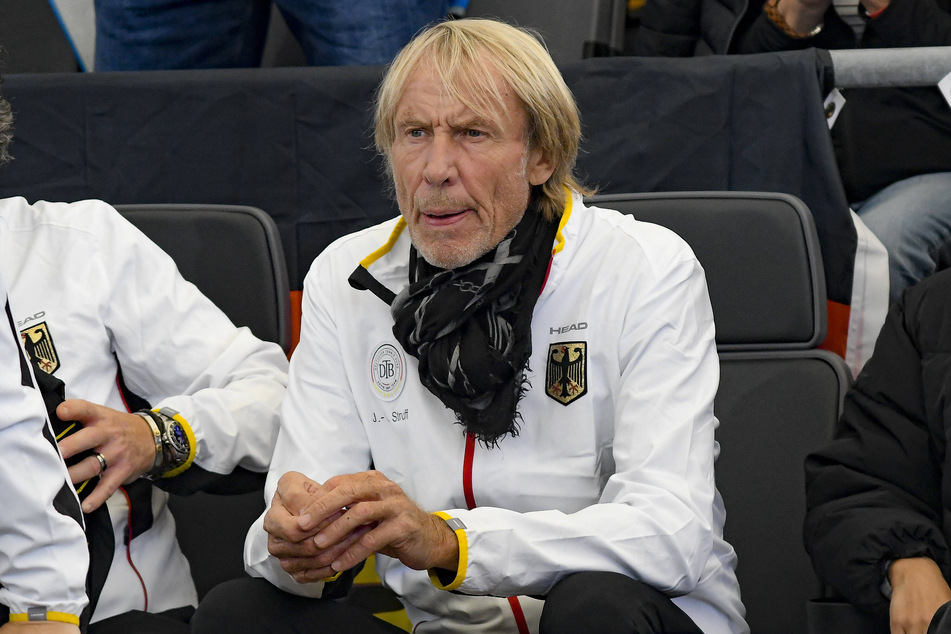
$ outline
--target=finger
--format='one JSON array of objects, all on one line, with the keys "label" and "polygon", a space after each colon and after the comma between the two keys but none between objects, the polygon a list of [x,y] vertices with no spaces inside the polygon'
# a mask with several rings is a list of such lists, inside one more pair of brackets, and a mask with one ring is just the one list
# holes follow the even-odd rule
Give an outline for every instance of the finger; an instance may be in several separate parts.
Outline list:
[{"label": "finger", "polygon": [[66,399],[57,407],[56,412],[57,416],[64,421],[73,420],[81,422],[85,424],[88,421],[99,417],[100,406],[94,403],[80,399]]},{"label": "finger", "polygon": [[317,548],[317,553],[314,557],[314,562],[316,566],[321,567],[330,566],[335,561],[368,531],[373,527],[371,526],[359,527],[354,531],[346,536],[339,542],[328,548]]},{"label": "finger", "polygon": [[354,531],[365,525],[376,525],[399,515],[399,506],[395,500],[388,500],[384,501],[368,501],[360,502],[348,508],[335,520],[326,525],[317,532],[314,539],[316,544],[322,548],[329,548],[343,540]]},{"label": "finger", "polygon": [[319,557],[318,561],[323,564],[329,557],[329,565],[336,572],[348,570],[359,564],[377,551],[373,548],[368,548],[364,540],[364,536],[373,531],[377,525],[369,524],[360,527],[345,538],[342,542]]},{"label": "finger", "polygon": [[[333,522],[343,515],[347,509],[342,509],[320,522],[316,527],[309,528],[306,532],[311,536],[318,534]],[[310,526],[312,523],[310,515],[297,516],[298,523],[302,528],[305,526]]]},{"label": "finger", "polygon": [[282,568],[295,579],[298,583],[312,583],[331,580],[337,573],[331,567],[317,567],[311,559],[301,559],[299,560],[289,559],[281,561]]},{"label": "finger", "polygon": [[318,555],[321,551],[309,538],[299,542],[291,542],[269,535],[268,540],[268,550],[270,554],[281,560],[297,558],[312,558]]},{"label": "finger", "polygon": [[279,480],[276,492],[280,497],[284,506],[293,514],[299,514],[300,508],[306,504],[312,496],[318,494],[321,489],[321,485],[299,472],[286,472]]},{"label": "finger", "polygon": [[284,505],[280,496],[276,492],[272,499],[272,503],[265,515],[263,525],[264,530],[270,535],[282,540],[292,543],[298,543],[313,536],[314,532],[301,530],[297,515],[292,515]]},{"label": "finger", "polygon": [[334,517],[347,510],[360,500],[359,494],[353,486],[340,486],[333,489],[323,489],[320,495],[314,496],[303,505],[299,512],[301,529],[312,531],[323,530],[335,521]]},{"label": "finger", "polygon": [[82,502],[82,509],[84,513],[90,513],[98,508],[112,496],[122,483],[122,477],[116,473],[116,470],[110,468],[103,472],[98,482],[93,490]]},{"label": "finger", "polygon": [[[98,447],[106,443],[109,439],[101,432],[97,428],[81,427],[78,430],[65,437],[58,441],[58,445],[63,458],[67,459],[84,451]],[[81,423],[74,423],[80,426]]]},{"label": "finger", "polygon": [[77,485],[90,479],[100,475],[101,467],[95,456],[89,456],[67,469],[72,483]]},{"label": "finger", "polygon": [[321,489],[321,485],[300,472],[290,471],[283,474],[278,482],[277,490],[286,500],[290,493],[298,489],[303,491],[303,493],[309,495],[315,493]]}]

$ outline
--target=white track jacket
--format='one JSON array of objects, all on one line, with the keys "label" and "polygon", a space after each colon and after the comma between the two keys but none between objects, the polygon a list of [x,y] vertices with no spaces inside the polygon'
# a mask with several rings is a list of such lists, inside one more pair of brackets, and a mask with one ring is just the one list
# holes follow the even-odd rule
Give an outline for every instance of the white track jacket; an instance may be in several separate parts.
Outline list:
[{"label": "white track jacket", "polygon": [[[247,328],[236,328],[218,308],[180,275],[172,259],[108,205],[98,201],[29,204],[22,198],[0,199],[0,272],[7,281],[17,329],[24,336],[48,343],[45,367],[66,384],[66,398],[79,398],[127,412],[116,381],[119,368],[128,387],[155,407],[168,406],[178,411],[189,424],[197,442],[196,464],[215,473],[228,474],[237,466],[261,472],[267,468],[279,425],[280,403],[285,392],[287,360],[279,345],[258,340]],[[135,609],[155,612],[198,603],[187,561],[177,545],[174,520],[166,505],[168,494],[152,486],[150,528],[125,544],[131,509],[121,488],[107,502],[115,536],[115,554],[92,621]]]},{"label": "white track jacket", "polygon": [[[525,595],[544,595],[557,581],[575,571],[616,571],[665,591],[708,634],[747,631],[735,575],[735,551],[721,538],[725,512],[714,484],[715,430],[713,403],[719,376],[712,315],[703,272],[689,247],[671,231],[607,209],[585,208],[579,196],[570,197],[556,241],[549,276],[534,310],[528,393],[520,403],[520,433],[490,450],[468,439],[451,412],[419,383],[416,359],[406,354],[393,337],[389,307],[370,292],[353,290],[346,281],[357,264],[375,252],[369,273],[396,293],[408,283],[409,236],[397,219],[340,239],[315,259],[305,281],[301,341],[293,356],[282,426],[265,489],[269,501],[282,474],[294,469],[321,483],[334,475],[376,468],[394,481],[424,509],[461,519],[466,527],[460,539],[460,570],[452,584],[440,589],[425,571],[410,570],[398,561],[377,554],[376,565],[383,582],[401,597],[417,632],[518,632],[514,614],[520,611],[535,632],[543,603]],[[245,551],[248,570],[297,595],[320,596],[322,583],[298,585],[268,553],[261,518],[250,529]]]},{"label": "white track jacket", "polygon": [[0,277],[0,303],[5,309],[0,317],[0,455],[0,603],[9,608],[11,620],[26,620],[38,609],[49,620],[79,624],[79,617],[86,604],[85,580],[88,555],[78,502],[47,421],[45,405],[19,342],[19,334],[14,331],[4,280]]}]

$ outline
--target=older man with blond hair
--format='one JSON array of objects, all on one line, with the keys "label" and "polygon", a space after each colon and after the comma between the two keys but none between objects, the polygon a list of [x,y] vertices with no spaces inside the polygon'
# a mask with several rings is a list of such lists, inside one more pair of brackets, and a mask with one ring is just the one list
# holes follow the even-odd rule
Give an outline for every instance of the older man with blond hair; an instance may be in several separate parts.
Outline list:
[{"label": "older man with blond hair", "polygon": [[336,241],[316,259],[305,280],[301,342],[291,362],[291,379],[266,490],[269,508],[248,534],[245,557],[253,579],[236,581],[213,591],[192,622],[197,631],[392,632],[392,626],[327,598],[344,592],[348,577],[372,553],[382,582],[400,597],[417,632],[678,632],[710,634],[747,631],[734,570],[735,552],[722,538],[724,510],[714,483],[714,399],[719,379],[713,320],[702,269],[686,244],[671,232],[610,210],[585,207],[573,170],[581,135],[574,99],[543,45],[529,33],[491,20],[443,22],[421,33],[395,58],[378,92],[375,140],[389,170],[401,217]]}]

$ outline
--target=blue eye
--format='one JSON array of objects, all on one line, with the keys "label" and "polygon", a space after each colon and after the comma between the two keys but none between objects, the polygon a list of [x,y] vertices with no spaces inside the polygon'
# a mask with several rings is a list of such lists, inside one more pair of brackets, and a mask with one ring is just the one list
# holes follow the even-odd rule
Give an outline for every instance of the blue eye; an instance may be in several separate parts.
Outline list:
[{"label": "blue eye", "polygon": [[424,133],[423,130],[419,129],[414,129],[409,131],[409,135],[412,137],[417,138],[422,137]]},{"label": "blue eye", "polygon": [[471,138],[478,138],[482,136],[483,136],[483,132],[479,130],[472,129],[468,129],[467,131],[466,129],[466,135]]}]

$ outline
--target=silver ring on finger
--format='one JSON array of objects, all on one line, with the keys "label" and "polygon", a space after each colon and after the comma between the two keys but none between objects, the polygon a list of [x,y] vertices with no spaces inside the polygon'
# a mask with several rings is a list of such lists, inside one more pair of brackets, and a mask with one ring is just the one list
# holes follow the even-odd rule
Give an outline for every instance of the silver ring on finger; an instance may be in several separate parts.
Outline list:
[{"label": "silver ring on finger", "polygon": [[100,474],[104,472],[108,468],[108,464],[105,456],[101,453],[97,453],[95,456],[100,466]]}]

